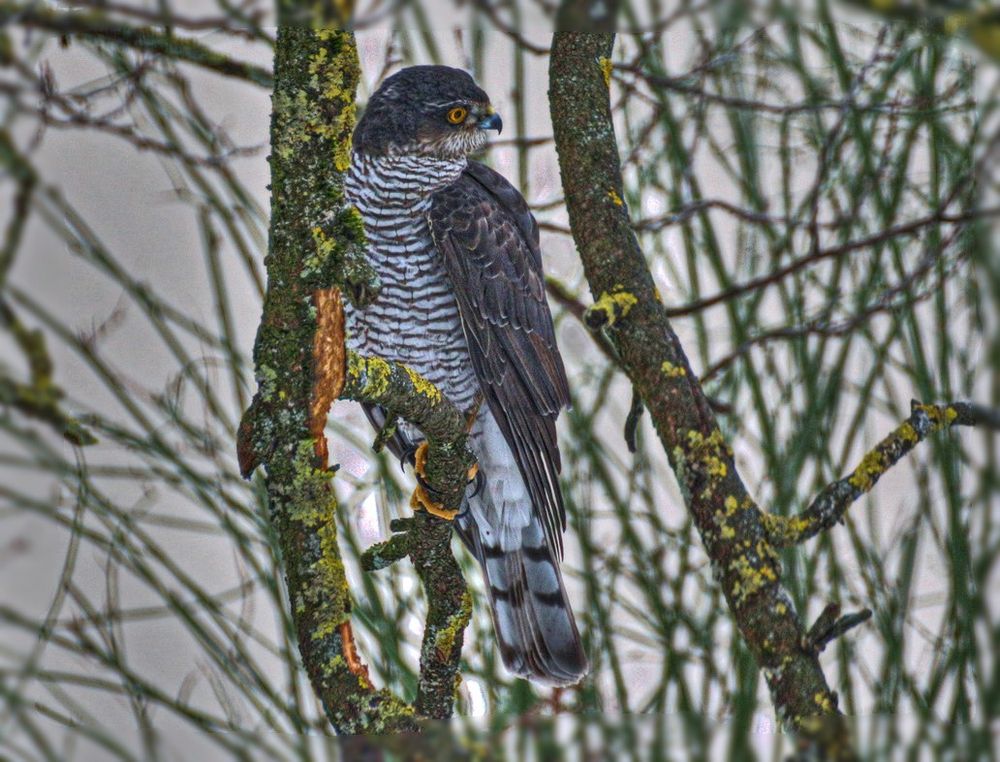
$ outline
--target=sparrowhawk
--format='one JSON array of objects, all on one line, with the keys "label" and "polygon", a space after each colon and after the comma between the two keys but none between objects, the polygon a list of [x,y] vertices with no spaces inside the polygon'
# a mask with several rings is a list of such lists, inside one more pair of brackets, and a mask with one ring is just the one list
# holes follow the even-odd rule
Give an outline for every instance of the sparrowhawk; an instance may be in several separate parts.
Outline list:
[{"label": "sparrowhawk", "polygon": [[[485,146],[487,131],[503,127],[487,95],[465,71],[443,66],[413,66],[388,77],[371,98],[354,132],[351,166],[344,185],[348,200],[360,211],[368,240],[368,257],[382,284],[376,300],[364,309],[348,307],[349,346],[356,351],[404,363],[436,385],[470,420],[470,444],[480,467],[455,518],[456,531],[482,567],[500,654],[509,671],[546,684],[575,684],[587,671],[587,662],[559,569],[566,518],[558,480],[561,465],[554,422],[570,397],[546,299],[537,224],[521,194],[497,172],[467,157]],[[403,423],[389,445],[398,458],[417,450],[422,438],[416,427]],[[376,428],[385,425],[385,410],[370,406],[365,411]]]}]

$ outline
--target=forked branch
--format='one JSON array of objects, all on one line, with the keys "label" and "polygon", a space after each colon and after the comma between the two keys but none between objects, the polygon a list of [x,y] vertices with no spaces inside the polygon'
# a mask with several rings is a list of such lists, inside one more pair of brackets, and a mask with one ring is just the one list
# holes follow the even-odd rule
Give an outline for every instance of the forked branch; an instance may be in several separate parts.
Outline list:
[{"label": "forked branch", "polygon": [[911,404],[911,416],[866,454],[851,473],[825,487],[807,507],[797,515],[788,517],[766,514],[762,517],[771,542],[777,547],[786,547],[802,543],[840,522],[850,505],[870,491],[887,471],[931,434],[955,426],[981,426],[995,430],[1000,429],[1000,412],[968,402],[958,402],[945,405],[926,405],[913,400]]}]

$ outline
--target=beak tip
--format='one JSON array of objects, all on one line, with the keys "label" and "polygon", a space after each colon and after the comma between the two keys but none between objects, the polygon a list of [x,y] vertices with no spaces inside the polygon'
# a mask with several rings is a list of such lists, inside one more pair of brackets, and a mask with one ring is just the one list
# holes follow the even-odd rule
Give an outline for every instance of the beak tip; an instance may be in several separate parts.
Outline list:
[{"label": "beak tip", "polygon": [[498,135],[502,133],[503,123],[501,117],[495,112],[489,114],[486,118],[481,121],[479,125],[481,129],[489,130],[493,129],[497,131]]}]

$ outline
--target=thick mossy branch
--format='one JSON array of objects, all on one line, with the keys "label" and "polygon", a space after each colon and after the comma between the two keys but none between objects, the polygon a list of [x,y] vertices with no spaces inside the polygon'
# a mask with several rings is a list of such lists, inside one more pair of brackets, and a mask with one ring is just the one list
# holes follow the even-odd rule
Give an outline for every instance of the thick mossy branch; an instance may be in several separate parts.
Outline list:
[{"label": "thick mossy branch", "polygon": [[[473,459],[466,445],[465,419],[436,388],[402,365],[346,353],[343,293],[373,295],[378,283],[364,261],[364,235],[359,216],[343,197],[343,175],[349,164],[359,66],[352,34],[295,23],[282,23],[276,41],[271,145],[272,209],[264,311],[253,351],[258,391],[240,423],[237,450],[244,477],[263,465],[271,518],[280,548],[303,664],[334,728],[344,734],[416,731],[418,718],[447,719],[453,710],[463,632],[470,616],[466,585],[450,550],[451,525],[424,515],[416,518],[405,549],[423,583],[429,603],[416,705],[410,706],[388,692],[374,688],[355,647],[351,624],[352,599],[337,539],[337,504],[332,487],[324,429],[330,405],[337,397],[378,404],[422,428],[430,444],[426,480],[448,506],[459,506]],[[287,1],[278,7],[286,22],[301,8]]]},{"label": "thick mossy branch", "polygon": [[330,158],[347,155],[353,123],[355,89],[360,73],[353,35],[282,24],[276,43],[271,143],[272,209],[264,309],[253,352],[258,390],[240,425],[238,448],[241,469],[247,476],[259,465],[264,466],[271,521],[279,544],[303,664],[335,730],[345,733],[415,730],[414,709],[385,691],[375,690],[355,652],[350,619],[352,601],[337,538],[336,504],[322,431],[328,405],[343,385],[343,314],[334,279],[346,249],[359,242],[346,224],[317,243],[315,229],[329,229],[329,221],[350,217],[342,190],[343,165]]},{"label": "thick mossy branch", "polygon": [[451,716],[453,702],[450,698],[456,689],[459,681],[458,667],[466,628],[471,618],[472,600],[460,570],[450,550],[451,527],[449,522],[423,512],[418,512],[411,518],[394,520],[390,526],[395,533],[389,540],[372,546],[362,556],[362,566],[367,571],[380,570],[408,556],[413,562],[427,595],[429,610],[422,644],[416,710],[420,717],[445,719]]},{"label": "thick mossy branch", "polygon": [[610,319],[600,321],[652,419],[676,475],[735,621],[767,680],[778,716],[821,749],[826,758],[852,758],[851,750],[842,744],[826,743],[826,737],[849,737],[814,651],[801,648],[807,634],[780,582],[781,569],[777,552],[761,520],[761,514],[736,471],[733,456],[668,319],[623,204],[622,177],[611,112],[606,63],[611,58],[614,38],[612,34],[557,32],[550,61],[550,103],[556,145],[571,228],[595,302],[594,312]]},{"label": "thick mossy branch", "polygon": [[914,401],[911,405],[911,416],[866,454],[856,468],[847,476],[825,487],[805,510],[794,516],[786,517],[769,514],[761,516],[771,542],[775,547],[785,547],[804,542],[840,522],[850,505],[873,488],[887,471],[932,433],[954,426],[982,426],[994,429],[1000,428],[1000,413],[978,405],[963,402],[944,405],[927,405]]},{"label": "thick mossy branch", "polygon": [[[412,519],[394,522],[393,528],[404,530],[363,554],[362,563],[367,570],[378,570],[408,556],[413,563],[425,591],[428,607],[421,652],[416,711],[420,717],[446,719],[452,714],[465,628],[471,617],[471,599],[463,577],[450,548],[451,523],[420,511]],[[467,486],[467,473],[475,462],[467,445],[466,418],[435,386],[404,365],[349,352],[343,398],[379,405],[420,428],[428,443],[428,458],[423,477],[446,509],[458,510]]]}]

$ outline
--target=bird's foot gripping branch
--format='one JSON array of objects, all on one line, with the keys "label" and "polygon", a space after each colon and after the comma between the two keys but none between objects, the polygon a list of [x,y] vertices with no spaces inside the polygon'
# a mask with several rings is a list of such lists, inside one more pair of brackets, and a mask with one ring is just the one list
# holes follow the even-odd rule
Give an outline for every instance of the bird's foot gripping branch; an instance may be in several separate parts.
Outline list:
[{"label": "bird's foot gripping branch", "polygon": [[[428,462],[430,447],[427,442],[422,442],[416,449],[414,456],[414,468],[418,483],[411,499],[411,506],[414,511],[423,511],[442,519],[452,522],[458,514],[460,506],[449,508],[442,502],[440,494],[430,486],[428,479]],[[469,482],[475,481],[479,473],[478,464],[472,464],[467,473],[467,478]]]}]

